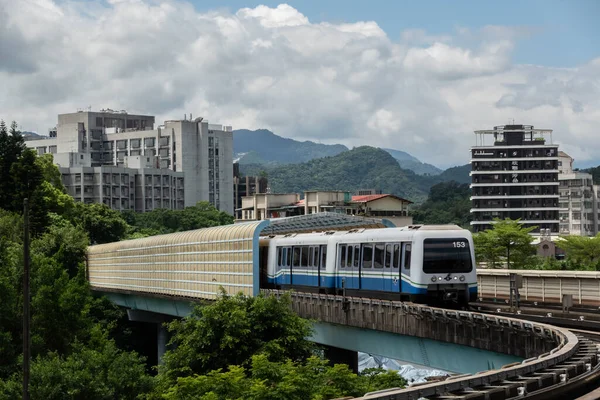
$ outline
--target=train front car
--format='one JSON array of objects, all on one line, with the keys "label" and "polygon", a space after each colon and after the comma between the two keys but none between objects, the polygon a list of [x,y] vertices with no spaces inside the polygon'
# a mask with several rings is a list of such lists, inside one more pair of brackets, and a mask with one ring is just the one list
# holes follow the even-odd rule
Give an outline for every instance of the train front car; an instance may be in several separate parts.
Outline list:
[{"label": "train front car", "polygon": [[419,282],[421,287],[426,289],[426,303],[433,305],[466,307],[470,301],[475,301],[477,297],[477,282],[473,243],[471,232],[454,225],[447,225],[429,226],[425,225],[419,228],[415,233],[413,240],[413,254],[417,256],[420,260],[413,260],[413,265],[418,264],[421,268],[414,268],[411,272],[411,279],[415,282]]}]

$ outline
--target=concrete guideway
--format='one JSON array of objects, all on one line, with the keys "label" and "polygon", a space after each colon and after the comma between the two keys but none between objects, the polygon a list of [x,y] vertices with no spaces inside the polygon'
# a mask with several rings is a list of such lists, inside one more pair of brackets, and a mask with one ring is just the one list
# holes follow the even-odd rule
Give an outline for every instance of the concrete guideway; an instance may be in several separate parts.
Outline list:
[{"label": "concrete guideway", "polygon": [[[400,400],[405,399],[457,399],[562,398],[580,382],[587,383],[591,377],[600,377],[600,365],[598,361],[598,348],[595,342],[584,336],[575,334],[566,329],[544,324],[468,311],[453,311],[407,303],[307,293],[292,293],[293,308],[302,317],[315,319],[325,322],[378,330],[456,343],[493,351],[503,350],[508,354],[524,356],[524,361],[503,366],[499,369],[472,374],[454,375],[442,381],[419,384],[403,389],[390,389],[366,395],[362,399]],[[270,295],[281,296],[283,291],[267,290]]]}]

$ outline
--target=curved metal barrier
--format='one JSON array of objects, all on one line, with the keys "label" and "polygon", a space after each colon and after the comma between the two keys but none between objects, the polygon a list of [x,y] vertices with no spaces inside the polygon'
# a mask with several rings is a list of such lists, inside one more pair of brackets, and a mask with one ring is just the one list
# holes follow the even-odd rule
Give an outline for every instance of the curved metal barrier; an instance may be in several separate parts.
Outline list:
[{"label": "curved metal barrier", "polygon": [[[447,310],[417,304],[309,293],[291,293],[292,306],[299,315],[318,320],[391,332],[454,342],[461,344],[470,343],[471,346],[490,350],[488,342],[457,336],[455,326],[470,326],[473,332],[518,336],[519,340],[513,341],[508,353],[515,355],[530,354],[524,361],[504,366],[500,369],[485,371],[475,374],[454,375],[440,381],[415,384],[404,389],[396,388],[367,394],[362,399],[405,400],[448,398],[457,399],[489,399],[530,398],[536,393],[545,393],[547,399],[547,388],[566,387],[570,382],[592,373],[599,374],[598,345],[588,338],[575,334],[564,328],[502,316],[497,316],[476,312]],[[267,294],[281,296],[285,291],[265,290]],[[530,350],[517,349],[515,344],[527,343]],[[358,320],[351,317],[353,308],[362,318]],[[394,323],[386,323],[386,310]],[[414,326],[409,330],[409,324],[423,324],[420,328]],[[431,337],[430,333],[436,331],[439,337]],[[439,335],[440,327],[449,327]],[[454,335],[446,334],[454,329]]]}]

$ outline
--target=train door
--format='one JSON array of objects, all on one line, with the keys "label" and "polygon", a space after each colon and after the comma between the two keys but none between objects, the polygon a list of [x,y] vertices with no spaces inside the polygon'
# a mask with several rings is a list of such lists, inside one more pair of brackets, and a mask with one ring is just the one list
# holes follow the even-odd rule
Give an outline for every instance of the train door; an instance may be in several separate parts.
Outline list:
[{"label": "train door", "polygon": [[396,243],[390,243],[386,245],[385,264],[385,268],[387,277],[386,282],[386,291],[394,292],[397,293],[402,291],[402,279],[400,271],[400,244]]},{"label": "train door", "polygon": [[381,291],[386,291],[386,278],[384,269],[385,255],[385,243],[377,243],[373,245],[373,274],[375,279],[375,283],[374,290]]},{"label": "train door", "polygon": [[403,275],[407,277],[403,284],[406,287],[402,287],[402,292],[409,293],[415,292],[409,289],[408,285],[415,285],[412,283],[416,280],[411,276],[411,270],[410,266],[411,260],[411,243],[401,243],[401,251],[400,258],[398,261],[401,268],[401,276]]},{"label": "train door", "polygon": [[327,278],[328,278],[326,267],[327,253],[327,245],[320,245],[320,255],[318,265],[318,287],[328,287],[332,285]]},{"label": "train door", "polygon": [[342,289],[342,280],[344,280],[344,286],[348,289],[360,289],[360,265],[361,258],[360,249],[360,245],[356,244],[341,244],[339,248],[338,254],[337,287]]},{"label": "train door", "polygon": [[373,256],[373,244],[361,244],[361,257],[359,265],[359,279],[360,277],[359,287],[364,290],[372,290],[374,285],[373,274],[372,262]]}]

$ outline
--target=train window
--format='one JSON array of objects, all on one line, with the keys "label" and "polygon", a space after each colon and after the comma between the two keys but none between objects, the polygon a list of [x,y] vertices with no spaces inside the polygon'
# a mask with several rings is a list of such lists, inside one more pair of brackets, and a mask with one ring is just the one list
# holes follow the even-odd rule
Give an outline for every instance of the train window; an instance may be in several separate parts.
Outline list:
[{"label": "train window", "polygon": [[339,267],[341,268],[345,268],[346,266],[346,252],[347,246],[345,245],[340,245],[340,254]]},{"label": "train window", "polygon": [[354,251],[353,264],[352,264],[354,268],[359,268],[360,258],[360,247],[359,245],[355,245],[354,247]]},{"label": "train window", "polygon": [[392,264],[392,251],[393,247],[391,244],[387,244],[386,246],[385,257],[385,266],[386,268],[390,268]]},{"label": "train window", "polygon": [[469,243],[465,238],[448,238],[446,239],[424,239],[423,264],[423,271],[426,273],[446,273],[469,272],[472,270],[471,253]]},{"label": "train window", "polygon": [[394,253],[393,261],[394,259],[393,266],[395,268],[400,268],[400,246],[399,244],[395,244],[394,247]]},{"label": "train window", "polygon": [[283,259],[283,248],[279,247],[277,249],[277,260],[278,260],[277,264],[280,268],[283,264],[282,265]]},{"label": "train window", "polygon": [[315,246],[314,248],[313,246],[314,251],[314,255],[313,262],[311,266],[315,268],[318,268],[319,264],[320,253],[320,249],[319,246]]},{"label": "train window", "polygon": [[373,245],[369,244],[370,245],[363,245],[363,250],[362,267],[368,269],[372,268],[373,260]]},{"label": "train window", "polygon": [[410,269],[411,257],[411,244],[404,244],[404,268],[406,269]]},{"label": "train window", "polygon": [[287,247],[285,252],[286,256],[286,261],[285,265],[286,267],[290,267],[291,265],[292,252],[291,247]]},{"label": "train window", "polygon": [[321,247],[320,245],[321,253],[321,262],[320,266],[321,268],[325,268],[326,266],[327,246],[322,245]]},{"label": "train window", "polygon": [[300,265],[302,249],[301,247],[293,247],[293,267],[300,267]]},{"label": "train window", "polygon": [[385,250],[385,245],[380,243],[381,244],[376,244],[374,247],[374,252],[373,267],[376,268],[383,268],[384,264]]},{"label": "train window", "polygon": [[300,267],[309,267],[309,251],[310,247],[308,246],[302,246],[301,256],[300,259],[301,259],[300,263]]}]

